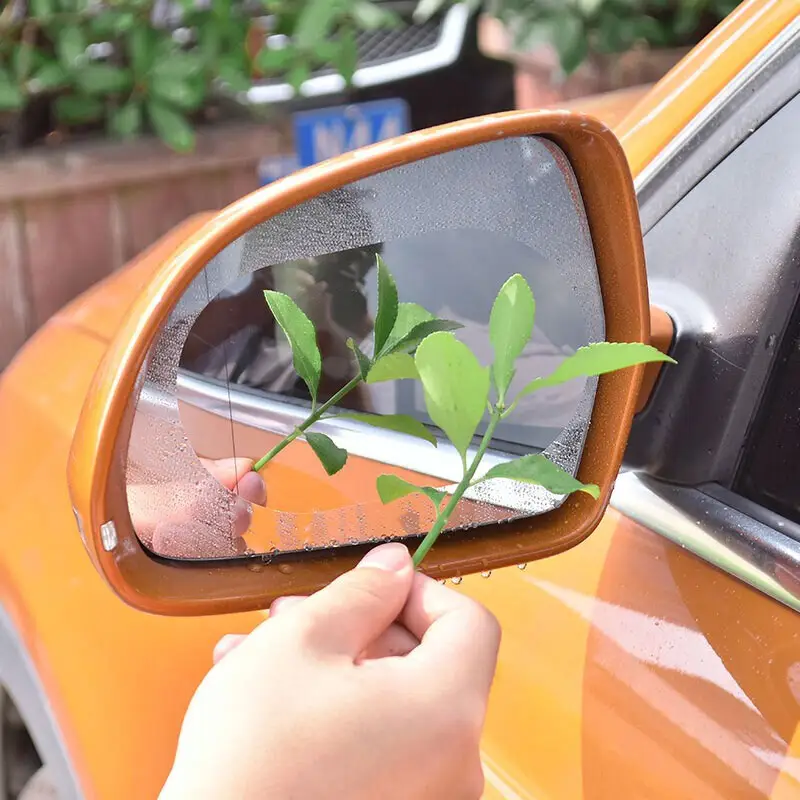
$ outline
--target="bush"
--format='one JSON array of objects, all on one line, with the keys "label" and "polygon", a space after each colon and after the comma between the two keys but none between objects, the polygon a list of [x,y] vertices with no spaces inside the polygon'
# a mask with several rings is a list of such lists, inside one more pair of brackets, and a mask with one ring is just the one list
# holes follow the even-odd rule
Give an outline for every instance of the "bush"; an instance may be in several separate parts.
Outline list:
[{"label": "bush", "polygon": [[[120,140],[153,131],[176,151],[189,151],[194,145],[194,126],[210,117],[219,102],[242,106],[241,94],[251,86],[253,75],[285,74],[288,81],[299,87],[313,69],[329,64],[348,79],[357,65],[356,30],[398,24],[394,14],[365,0],[11,0],[0,14],[0,135],[6,147],[27,146],[51,132],[58,134],[105,131]],[[285,34],[288,44],[280,49],[267,48],[264,33]]]}]

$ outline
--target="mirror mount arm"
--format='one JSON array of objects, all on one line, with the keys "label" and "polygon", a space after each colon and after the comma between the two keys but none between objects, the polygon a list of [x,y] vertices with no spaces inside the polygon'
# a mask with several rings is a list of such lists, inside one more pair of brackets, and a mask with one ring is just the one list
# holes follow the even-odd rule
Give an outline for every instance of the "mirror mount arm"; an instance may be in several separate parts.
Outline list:
[{"label": "mirror mount arm", "polygon": [[[664,354],[668,354],[673,344],[675,335],[675,327],[672,318],[660,307],[650,305],[650,344]],[[637,401],[635,413],[643,412],[648,403],[660,374],[663,362],[653,362],[646,365],[643,376]]]}]

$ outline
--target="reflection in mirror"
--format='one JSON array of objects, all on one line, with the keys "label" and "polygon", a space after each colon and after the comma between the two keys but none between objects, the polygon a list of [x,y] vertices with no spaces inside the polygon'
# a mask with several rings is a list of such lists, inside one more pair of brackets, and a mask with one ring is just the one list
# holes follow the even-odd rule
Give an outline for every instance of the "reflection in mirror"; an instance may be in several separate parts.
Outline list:
[{"label": "reflection in mirror", "polygon": [[[603,314],[593,250],[575,178],[563,154],[549,141],[528,137],[475,146],[399,167],[317,198],[262,223],[225,249],[192,283],[155,344],[143,372],[128,453],[128,495],[132,521],[143,544],[165,556],[203,559],[253,553],[276,554],[423,535],[436,517],[432,503],[417,494],[383,506],[376,491],[376,478],[383,473],[451,491],[461,477],[461,456],[429,419],[418,380],[361,383],[333,409],[382,414],[407,414],[426,425],[438,444],[343,417],[325,416],[312,427],[350,453],[344,469],[329,477],[305,440],[294,441],[261,471],[262,482],[251,466],[308,417],[311,395],[294,368],[291,349],[264,299],[264,290],[280,291],[291,297],[315,325],[322,364],[318,401],[326,402],[358,373],[349,338],[371,355],[377,306],[376,261],[380,254],[395,278],[400,301],[418,303],[438,317],[461,323],[455,334],[486,365],[493,359],[488,326],[493,299],[508,276],[519,272],[529,282],[537,301],[534,333],[518,361],[510,395],[534,378],[546,375],[581,345],[604,338]],[[573,475],[577,470],[593,403],[596,380],[583,378],[524,397],[513,415],[499,424],[481,470],[522,454],[541,451]],[[450,532],[552,511],[564,500],[539,487],[498,478],[468,491],[446,528]]]}]

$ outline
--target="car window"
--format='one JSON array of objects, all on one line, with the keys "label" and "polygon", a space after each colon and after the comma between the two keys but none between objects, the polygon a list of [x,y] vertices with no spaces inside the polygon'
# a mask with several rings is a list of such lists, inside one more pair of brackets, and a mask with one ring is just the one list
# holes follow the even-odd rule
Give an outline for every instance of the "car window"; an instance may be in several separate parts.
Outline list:
[{"label": "car window", "polygon": [[778,356],[757,415],[748,436],[743,458],[738,473],[735,488],[742,495],[795,522],[800,524],[800,399],[800,303],[798,303],[782,341]]}]

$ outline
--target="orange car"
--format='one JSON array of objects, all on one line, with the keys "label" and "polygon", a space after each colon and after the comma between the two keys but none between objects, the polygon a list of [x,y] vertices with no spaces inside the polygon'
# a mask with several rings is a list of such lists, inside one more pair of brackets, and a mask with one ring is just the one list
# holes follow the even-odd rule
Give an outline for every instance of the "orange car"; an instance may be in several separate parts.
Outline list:
[{"label": "orange car", "polygon": [[[652,302],[675,321],[674,353],[679,365],[663,373],[632,430],[622,473],[603,522],[583,544],[552,558],[464,579],[459,588],[490,607],[505,633],[483,743],[487,798],[569,800],[612,798],[800,798],[800,397],[800,319],[797,236],[800,220],[800,161],[795,146],[800,122],[800,5],[792,0],[747,1],[615,125],[636,181]],[[155,798],[170,768],[182,715],[221,634],[249,631],[264,618],[261,612],[179,618],[149,615],[120,602],[97,575],[77,536],[65,477],[70,442],[93,375],[127,309],[162,263],[207,217],[189,220],[132,264],[67,307],[40,330],[0,378],[0,536],[0,681],[4,690],[0,798],[48,785],[62,798]]]}]

